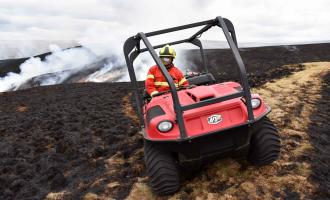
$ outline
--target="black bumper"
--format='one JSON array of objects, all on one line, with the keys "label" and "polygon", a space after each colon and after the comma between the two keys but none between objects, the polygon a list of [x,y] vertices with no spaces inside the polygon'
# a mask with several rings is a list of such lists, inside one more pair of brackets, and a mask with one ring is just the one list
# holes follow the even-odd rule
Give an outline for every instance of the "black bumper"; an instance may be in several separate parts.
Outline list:
[{"label": "black bumper", "polygon": [[[250,126],[247,124],[238,127],[200,137],[197,137],[189,140],[181,141],[152,141],[154,147],[161,149],[165,151],[169,151],[177,154],[181,163],[200,162],[204,163],[214,159],[216,157],[237,156],[243,156],[247,155],[249,148],[251,134],[250,131]],[[145,140],[145,142],[151,142],[151,141]]]}]

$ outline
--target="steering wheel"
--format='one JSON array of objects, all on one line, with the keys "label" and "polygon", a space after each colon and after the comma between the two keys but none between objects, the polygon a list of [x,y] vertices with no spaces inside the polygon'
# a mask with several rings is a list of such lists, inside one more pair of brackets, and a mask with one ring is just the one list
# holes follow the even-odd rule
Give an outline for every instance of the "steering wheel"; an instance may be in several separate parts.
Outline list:
[{"label": "steering wheel", "polygon": [[[178,91],[186,89],[191,89],[197,86],[195,85],[190,85],[186,86],[182,86],[175,90]],[[160,96],[161,95],[171,92],[171,90],[165,90],[167,91],[158,92],[158,93],[153,95],[152,97]]]}]

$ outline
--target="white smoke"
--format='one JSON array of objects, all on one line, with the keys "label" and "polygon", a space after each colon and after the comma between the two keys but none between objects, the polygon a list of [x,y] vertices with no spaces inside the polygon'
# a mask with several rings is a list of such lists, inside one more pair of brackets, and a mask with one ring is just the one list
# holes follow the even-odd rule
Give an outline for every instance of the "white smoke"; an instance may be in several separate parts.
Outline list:
[{"label": "white smoke", "polygon": [[[119,69],[112,71],[113,68],[114,67],[113,64],[109,63],[110,64],[107,64],[100,70],[93,73],[86,78],[85,82],[108,82],[114,80],[120,80],[122,76],[123,76],[125,72],[121,69]],[[110,73],[111,70],[112,72]]]},{"label": "white smoke", "polygon": [[119,31],[124,31],[120,28],[118,32],[118,27],[101,24],[97,24],[87,30],[82,38],[80,38],[79,43],[86,48],[90,49],[93,52],[100,57],[105,58],[110,58],[106,64],[100,70],[95,72],[87,77],[85,81],[92,82],[102,82],[120,79],[127,71],[122,70],[118,70],[113,71],[113,67],[114,68],[125,65],[125,61],[123,55],[122,47],[126,37],[124,32],[120,33]]},{"label": "white smoke", "polygon": [[[79,71],[88,69],[92,64],[100,61],[106,59],[107,61],[101,69],[93,73],[83,80],[85,81],[94,82],[117,81],[129,81],[129,78],[124,58],[122,49],[125,39],[130,36],[120,31],[124,31],[121,29],[117,31],[114,27],[102,24],[97,24],[84,32],[78,42],[82,47],[80,48],[62,49],[58,46],[54,44],[50,45],[49,49],[52,53],[46,57],[44,61],[37,57],[32,57],[19,66],[21,71],[19,74],[13,73],[8,73],[6,77],[0,78],[0,91],[15,90],[30,79],[45,74],[53,74],[50,76],[44,76],[43,79],[38,79],[38,85],[48,85],[61,83],[71,75]],[[148,69],[152,63],[150,56],[147,53],[140,56],[134,63],[136,67],[137,80],[144,80]]]},{"label": "white smoke", "polygon": [[67,70],[74,71],[80,70],[94,62],[101,59],[101,58],[88,49],[84,48],[74,48],[70,49],[62,50],[56,45],[51,45],[50,48],[52,54],[46,57],[44,61],[39,58],[35,58],[33,57],[29,59],[20,66],[20,74],[10,72],[6,77],[0,78],[0,91],[6,91],[10,89],[16,89],[23,83],[31,78],[44,74],[50,73],[61,72],[65,73],[59,73],[58,76],[60,78],[51,78],[54,80],[47,80],[47,79],[40,83],[40,85],[47,85],[61,82],[69,75]]},{"label": "white smoke", "polygon": [[123,63],[121,56],[120,46],[122,46],[120,38],[116,37],[109,28],[102,26],[92,27],[88,29],[79,40],[79,44],[84,46],[81,48],[74,48],[62,50],[60,47],[54,44],[50,45],[49,50],[53,53],[46,57],[44,61],[39,58],[32,57],[22,64],[20,67],[21,72],[19,74],[13,73],[8,73],[6,77],[0,78],[0,91],[14,90],[31,78],[45,74],[56,73],[52,76],[46,77],[42,79],[39,85],[48,85],[61,83],[63,81],[72,74],[77,72],[80,70],[85,70],[92,64],[101,61],[102,59],[110,57],[113,63],[108,63],[98,72],[98,76],[95,74],[90,78],[86,80],[90,81],[101,82],[102,80],[96,79],[103,73],[107,72],[112,69],[112,67]]}]

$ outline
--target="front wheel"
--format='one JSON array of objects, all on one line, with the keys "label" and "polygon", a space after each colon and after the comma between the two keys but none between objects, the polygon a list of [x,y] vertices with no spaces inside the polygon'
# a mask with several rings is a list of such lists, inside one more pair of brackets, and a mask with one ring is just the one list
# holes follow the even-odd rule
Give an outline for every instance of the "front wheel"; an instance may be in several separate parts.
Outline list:
[{"label": "front wheel", "polygon": [[150,180],[150,184],[154,192],[159,195],[167,195],[175,193],[180,188],[180,183],[177,163],[172,153],[157,148],[150,142],[146,141],[144,148],[144,154],[147,171]]},{"label": "front wheel", "polygon": [[266,117],[264,117],[264,118],[254,124],[252,128],[252,134],[250,144],[250,149],[248,157],[248,160],[254,165],[261,166],[269,164],[278,159],[280,152],[280,144],[281,144],[279,135],[277,130],[273,123]]}]

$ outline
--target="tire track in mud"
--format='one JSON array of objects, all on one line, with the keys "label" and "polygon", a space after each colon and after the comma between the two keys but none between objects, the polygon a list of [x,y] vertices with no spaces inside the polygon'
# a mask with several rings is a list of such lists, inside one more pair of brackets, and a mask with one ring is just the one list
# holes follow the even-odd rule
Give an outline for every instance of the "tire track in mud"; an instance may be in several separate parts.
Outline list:
[{"label": "tire track in mud", "polygon": [[[293,74],[289,76],[265,84],[258,88],[254,88],[252,92],[259,93],[264,100],[272,107],[272,111],[269,116],[278,128],[282,141],[281,158],[270,165],[262,167],[255,167],[251,166],[244,160],[225,159],[206,166],[194,179],[183,182],[181,190],[171,197],[165,197],[162,199],[259,199],[286,198],[290,199],[321,198],[330,197],[329,182],[330,151],[329,149],[330,139],[328,134],[329,128],[329,108],[330,104],[329,95],[329,83],[330,63],[309,63],[304,64],[305,70]],[[137,199],[142,197],[145,199],[156,199],[147,185],[147,179],[136,182],[127,199]]]}]

